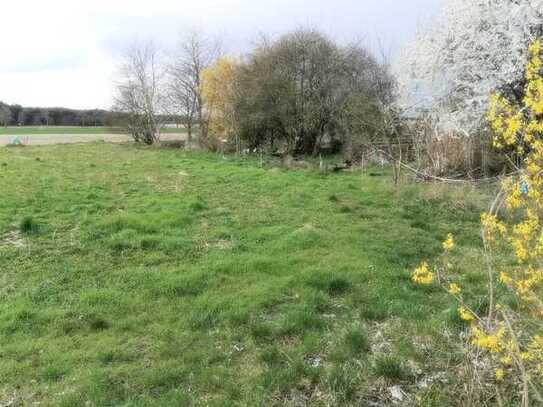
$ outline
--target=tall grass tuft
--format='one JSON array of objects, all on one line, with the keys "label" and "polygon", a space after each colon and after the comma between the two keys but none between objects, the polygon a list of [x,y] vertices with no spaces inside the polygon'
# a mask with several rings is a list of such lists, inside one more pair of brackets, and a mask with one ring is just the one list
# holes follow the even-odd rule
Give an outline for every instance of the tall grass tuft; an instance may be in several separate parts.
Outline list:
[{"label": "tall grass tuft", "polygon": [[21,233],[26,235],[39,233],[39,232],[41,228],[39,224],[34,220],[32,216],[25,216],[21,221],[19,225],[19,229]]}]

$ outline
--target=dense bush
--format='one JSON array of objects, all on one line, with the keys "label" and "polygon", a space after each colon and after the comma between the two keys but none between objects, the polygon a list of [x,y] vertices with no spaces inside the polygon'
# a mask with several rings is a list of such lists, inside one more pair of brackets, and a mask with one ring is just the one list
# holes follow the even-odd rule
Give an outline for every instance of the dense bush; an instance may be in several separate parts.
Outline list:
[{"label": "dense bush", "polygon": [[354,140],[381,133],[375,129],[382,126],[381,115],[392,98],[393,81],[386,67],[375,60],[369,52],[359,46],[341,47],[317,31],[311,30],[297,30],[272,42],[263,41],[247,59],[238,65],[233,79],[232,106],[236,133],[249,149],[280,151],[287,154],[315,154],[326,148],[341,145],[349,147],[356,144]]}]

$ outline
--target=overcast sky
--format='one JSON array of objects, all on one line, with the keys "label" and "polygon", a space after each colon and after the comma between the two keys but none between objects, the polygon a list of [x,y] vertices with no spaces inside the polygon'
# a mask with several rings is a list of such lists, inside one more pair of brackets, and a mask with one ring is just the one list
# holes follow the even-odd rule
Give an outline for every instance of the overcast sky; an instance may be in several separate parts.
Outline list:
[{"label": "overcast sky", "polygon": [[260,32],[277,35],[300,26],[317,27],[342,43],[360,39],[374,48],[378,39],[391,55],[395,55],[405,41],[413,37],[419,22],[436,14],[443,0],[172,0],[28,0],[24,1],[7,1],[2,6],[2,21],[0,25],[0,100],[11,104],[16,103],[26,106],[60,106],[76,108],[109,108],[112,103],[112,85],[117,67],[116,58],[125,47],[136,39],[144,40],[153,39],[166,48],[172,46],[182,33],[195,28],[203,29],[208,34],[221,37],[227,53],[237,54],[247,51]]}]

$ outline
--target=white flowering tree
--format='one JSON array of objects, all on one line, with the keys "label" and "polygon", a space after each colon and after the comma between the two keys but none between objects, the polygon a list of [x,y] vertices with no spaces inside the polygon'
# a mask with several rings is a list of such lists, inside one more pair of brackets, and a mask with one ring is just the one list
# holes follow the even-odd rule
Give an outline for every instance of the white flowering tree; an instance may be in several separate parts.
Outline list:
[{"label": "white flowering tree", "polygon": [[427,24],[419,33],[416,40],[403,49],[397,71],[403,108],[407,110],[418,108],[431,111],[444,128],[469,135],[481,128],[491,92],[499,90],[517,98],[522,98],[523,73],[527,58],[526,44],[543,34],[543,0],[446,0],[442,15],[431,24]]}]

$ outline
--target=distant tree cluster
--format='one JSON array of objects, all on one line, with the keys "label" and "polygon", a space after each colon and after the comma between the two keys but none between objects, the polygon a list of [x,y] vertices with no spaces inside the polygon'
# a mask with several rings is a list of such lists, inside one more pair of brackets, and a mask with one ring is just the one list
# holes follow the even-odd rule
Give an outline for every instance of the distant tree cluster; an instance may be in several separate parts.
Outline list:
[{"label": "distant tree cluster", "polygon": [[78,110],[63,108],[39,108],[23,107],[19,105],[10,105],[0,102],[0,125],[5,126],[80,126],[105,126],[108,122],[110,113],[105,110]]},{"label": "distant tree cluster", "polygon": [[229,58],[221,55],[219,45],[199,34],[192,34],[183,40],[174,56],[161,63],[158,48],[152,44],[142,44],[134,47],[124,56],[120,81],[117,85],[117,99],[114,109],[130,120],[127,127],[136,140],[152,143],[158,139],[161,125],[160,118],[176,117],[188,128],[190,143],[193,128],[198,125],[198,141],[202,146],[212,149],[225,148],[276,151],[285,154],[315,154],[324,150],[344,150],[351,156],[356,150],[356,146],[375,135],[389,137],[391,132],[387,118],[394,95],[394,81],[385,63],[381,63],[360,45],[340,46],[316,30],[300,29],[285,35],[274,41],[263,39],[252,53],[243,58]]}]

